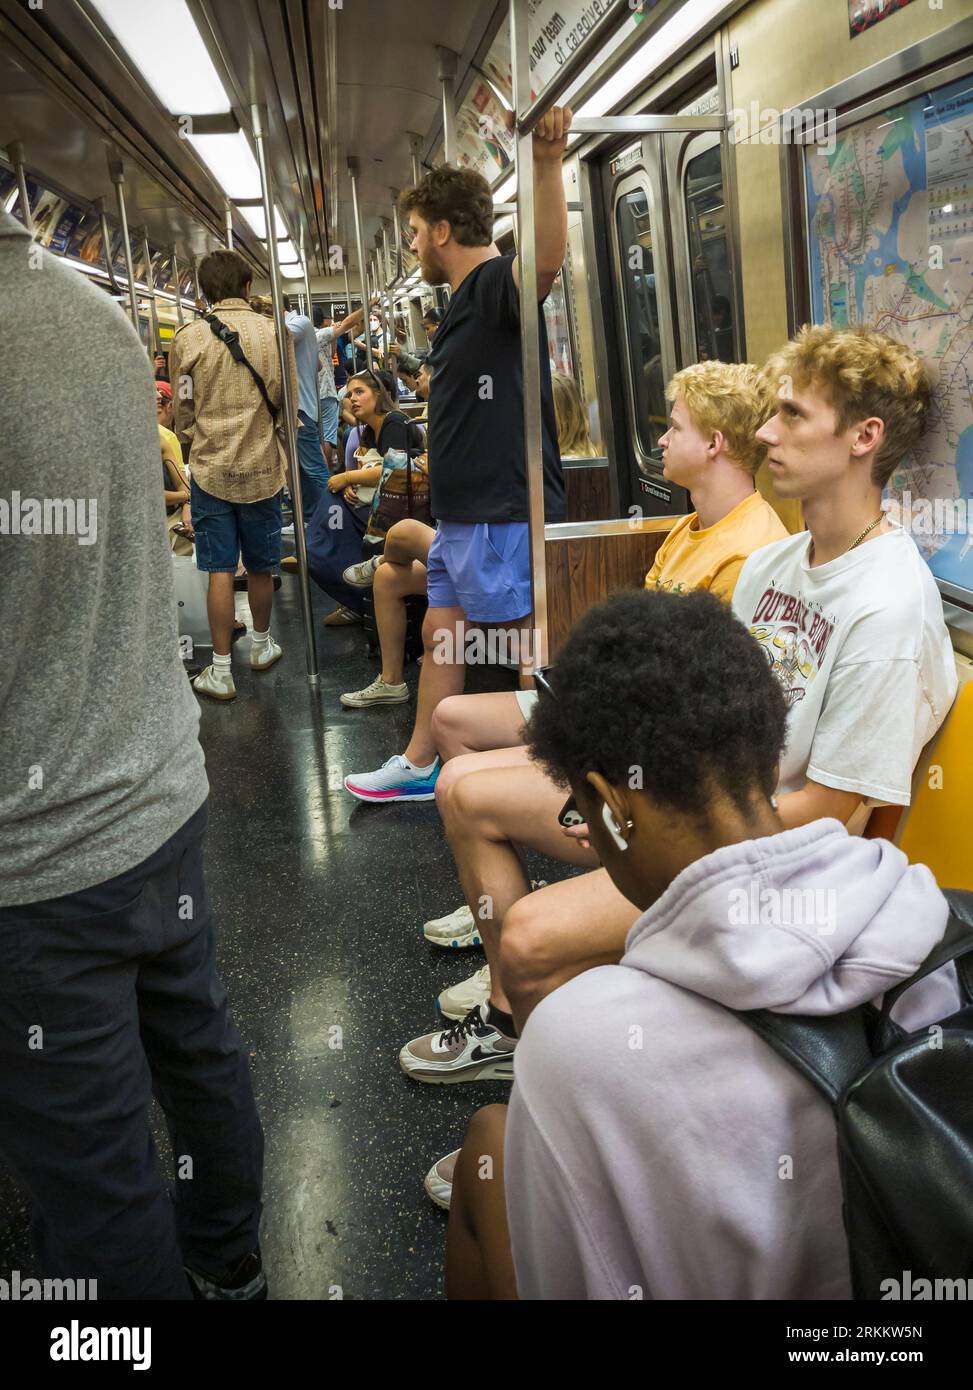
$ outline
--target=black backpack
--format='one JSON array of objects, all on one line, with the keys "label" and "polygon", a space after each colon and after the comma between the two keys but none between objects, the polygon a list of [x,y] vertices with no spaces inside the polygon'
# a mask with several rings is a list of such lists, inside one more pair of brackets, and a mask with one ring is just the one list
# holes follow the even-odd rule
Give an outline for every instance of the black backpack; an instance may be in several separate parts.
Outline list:
[{"label": "black backpack", "polygon": [[[973,892],[945,890],[951,913],[945,934],[916,972],[884,995],[881,1011],[870,1004],[830,1017],[789,1016],[762,1010],[735,1014],[827,1096],[835,1111],[843,1200],[843,1220],[849,1248],[853,1298],[877,1300],[893,1294],[910,1272],[913,1291],[917,1280],[964,1281],[973,1276]],[[934,1027],[907,1034],[888,1018],[894,1003],[911,985],[954,959],[964,1007]]]}]

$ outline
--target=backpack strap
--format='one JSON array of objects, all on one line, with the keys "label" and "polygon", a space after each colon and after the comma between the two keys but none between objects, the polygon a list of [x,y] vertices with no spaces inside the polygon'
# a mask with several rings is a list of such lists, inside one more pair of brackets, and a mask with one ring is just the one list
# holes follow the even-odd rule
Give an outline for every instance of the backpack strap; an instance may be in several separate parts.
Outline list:
[{"label": "backpack strap", "polygon": [[845,1089],[874,1059],[869,1045],[864,1008],[856,1008],[841,1014],[814,1017],[782,1014],[766,1010],[734,1011],[737,1017],[755,1032],[776,1052],[816,1086],[834,1107]]},{"label": "backpack strap", "polygon": [[235,361],[244,365],[250,373],[261,395],[275,425],[279,414],[279,408],[274,406],[270,399],[264,379],[248,359],[240,343],[238,332],[230,328],[213,314],[209,314],[204,317],[214,335],[226,346]]},{"label": "backpack strap", "polygon": [[882,1052],[895,1041],[899,1033],[889,1016],[896,1001],[915,983],[955,960],[960,989],[966,1003],[973,1002],[973,893],[960,890],[946,890],[944,894],[951,910],[944,935],[913,974],[885,993],[876,1032],[876,1050]]},{"label": "backpack strap", "polygon": [[973,893],[961,890],[944,890],[951,912],[944,935],[912,975],[885,993],[880,1011],[867,1004],[841,1014],[815,1017],[782,1014],[765,1010],[733,1012],[742,1021],[820,1090],[834,1106],[848,1085],[903,1034],[889,1017],[896,1001],[911,985],[956,959],[959,984],[967,1003],[973,1003]]}]

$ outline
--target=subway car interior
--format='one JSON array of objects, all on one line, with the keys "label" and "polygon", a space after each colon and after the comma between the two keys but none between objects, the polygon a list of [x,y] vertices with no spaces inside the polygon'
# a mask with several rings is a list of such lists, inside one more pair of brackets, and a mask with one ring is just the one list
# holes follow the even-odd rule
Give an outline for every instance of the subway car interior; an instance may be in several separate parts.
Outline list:
[{"label": "subway car interior", "polygon": [[[838,1161],[831,1106],[732,1010],[877,1018],[903,1050],[934,1020],[886,1022],[894,987],[935,957],[963,1006],[939,1056],[953,1072],[888,1144],[888,1204],[915,1180],[928,1237],[925,1266],[901,1230],[894,1273],[973,1280],[973,1123],[947,1100],[973,1064],[970,809],[973,726],[973,350],[973,0],[305,0],[0,0],[0,418],[0,611],[7,672],[0,675],[0,1012],[0,1289],[97,1278],[105,1299],[437,1300],[451,1298],[877,1299],[849,1224],[856,1188]],[[151,867],[193,825],[206,794],[204,926],[177,945],[116,943],[122,889],[145,908]],[[746,860],[754,932],[775,932],[830,969],[813,985],[779,957],[765,991],[735,986],[753,963],[740,924],[693,936],[689,881],[710,853],[710,895]],[[758,895],[814,849],[801,891],[826,922],[763,926]],[[723,590],[697,550],[739,503],[755,528]],[[46,496],[69,477],[100,506],[91,535],[47,535]],[[795,1198],[777,1163],[819,1144],[824,1172]],[[829,479],[808,482],[816,412],[831,412]],[[684,677],[660,684],[680,604],[686,612]],[[563,965],[557,928],[589,925],[585,964]],[[773,393],[737,448],[712,410],[753,410]],[[856,579],[849,565],[908,541],[885,575]],[[774,1192],[741,1171],[773,1146]],[[600,945],[601,922],[636,901],[615,946]],[[880,904],[859,937],[845,922],[873,890]],[[184,1274],[150,1251],[164,1225]],[[212,1253],[219,1223],[235,1233],[224,1265]],[[752,758],[767,793],[743,806]],[[258,435],[275,483],[253,481]],[[639,777],[612,782],[613,747]],[[167,671],[162,684],[122,676],[138,667]],[[680,1016],[697,1041],[677,1051]]]}]

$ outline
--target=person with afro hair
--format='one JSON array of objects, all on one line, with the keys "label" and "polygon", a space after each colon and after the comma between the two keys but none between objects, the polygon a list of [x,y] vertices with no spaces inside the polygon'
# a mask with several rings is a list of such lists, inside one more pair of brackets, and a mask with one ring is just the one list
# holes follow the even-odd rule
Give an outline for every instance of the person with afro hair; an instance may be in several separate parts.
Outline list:
[{"label": "person with afro hair", "polygon": [[[861,1005],[909,977],[944,934],[949,907],[928,870],[885,841],[856,838],[834,817],[787,830],[774,800],[788,708],[780,685],[746,628],[710,594],[622,593],[587,612],[542,680],[528,731],[529,752],[572,800],[614,890],[636,914],[615,962],[581,973],[537,1004],[519,1042],[512,1100],[477,1112],[455,1166],[447,1245],[447,1293],[451,1298],[606,1299],[849,1299],[851,1292],[833,1114],[827,1100],[801,1072],[778,1057],[733,1011],[768,1009],[792,1015],[835,1015]],[[907,1029],[927,1027],[957,1007],[958,993],[948,965],[909,990]]]}]

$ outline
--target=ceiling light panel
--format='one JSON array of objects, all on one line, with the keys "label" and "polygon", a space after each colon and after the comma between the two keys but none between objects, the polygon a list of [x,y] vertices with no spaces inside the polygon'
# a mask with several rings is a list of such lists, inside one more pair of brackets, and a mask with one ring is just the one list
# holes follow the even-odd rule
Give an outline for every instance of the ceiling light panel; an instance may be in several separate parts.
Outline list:
[{"label": "ceiling light panel", "polygon": [[167,110],[174,115],[227,113],[231,108],[231,103],[195,23],[184,0],[91,0],[96,10]]},{"label": "ceiling light panel", "polygon": [[232,134],[196,135],[189,137],[189,141],[230,199],[261,198],[261,185],[259,168],[243,132],[238,131]]}]

